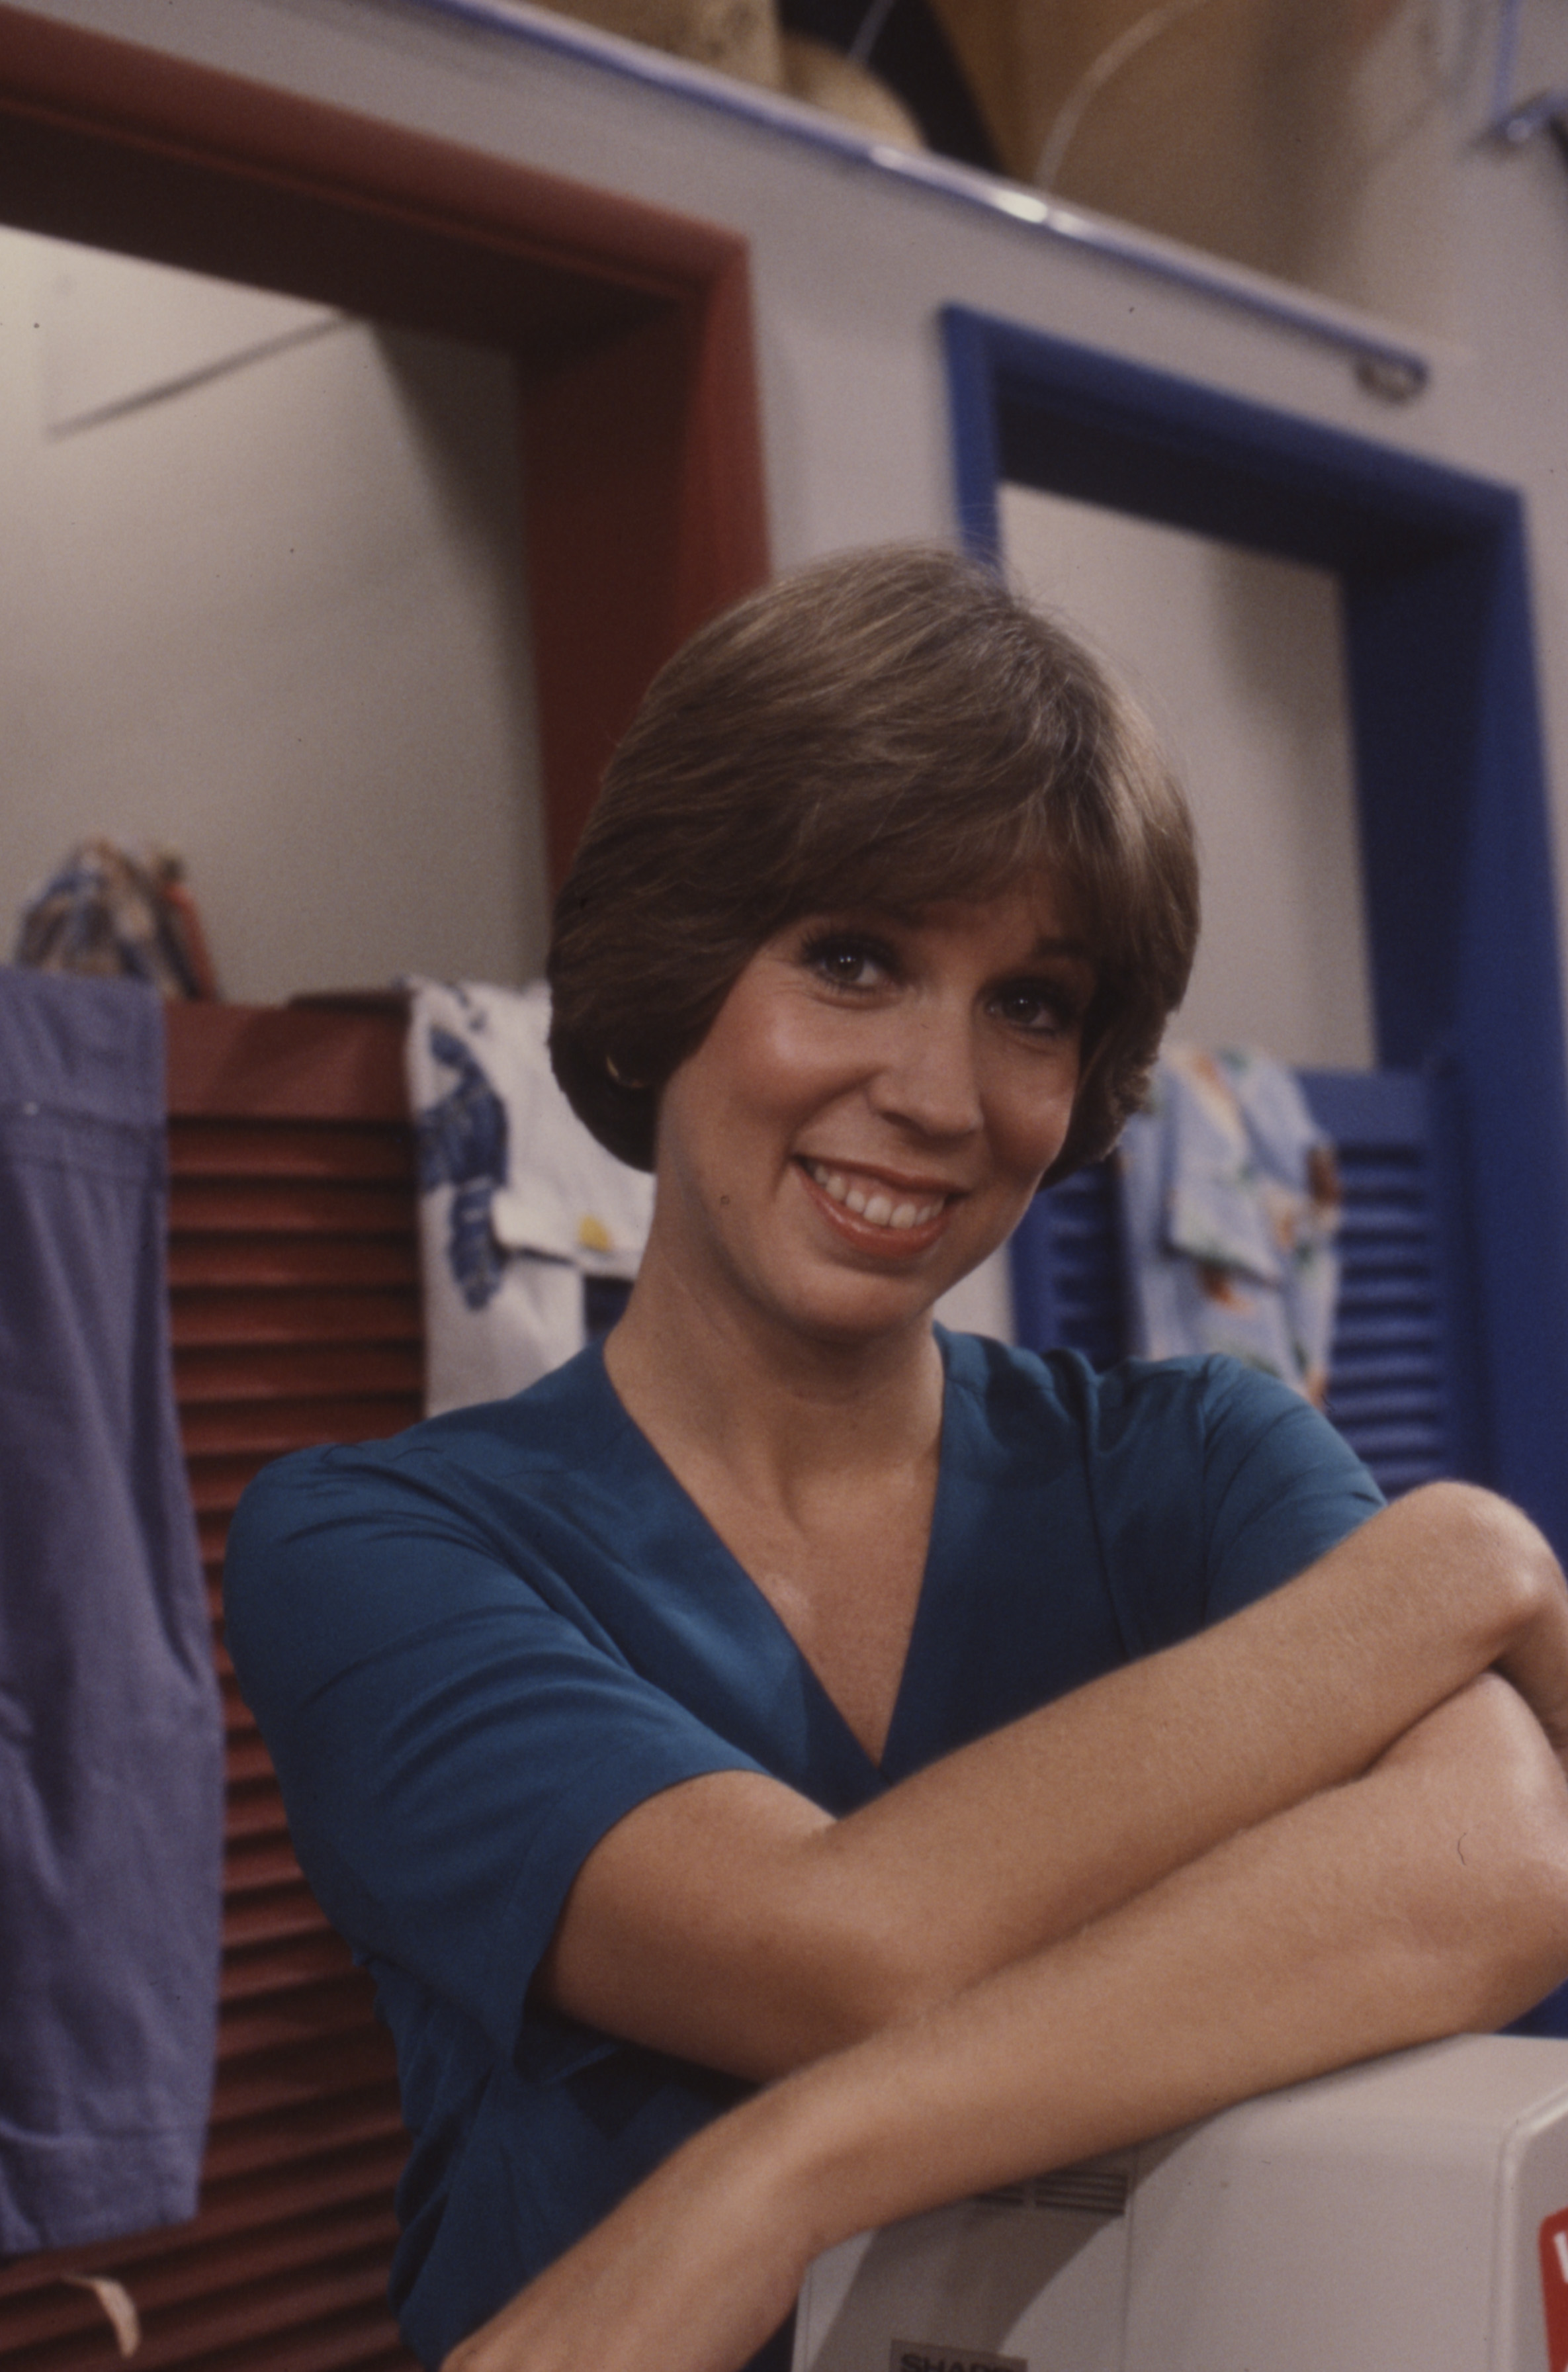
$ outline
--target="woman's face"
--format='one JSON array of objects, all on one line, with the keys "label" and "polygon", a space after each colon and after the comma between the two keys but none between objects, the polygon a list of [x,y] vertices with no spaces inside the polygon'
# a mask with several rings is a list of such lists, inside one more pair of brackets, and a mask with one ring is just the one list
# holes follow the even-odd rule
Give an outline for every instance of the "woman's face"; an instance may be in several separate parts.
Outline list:
[{"label": "woman's face", "polygon": [[1078,1079],[1081,1023],[1096,982],[1092,964],[1043,880],[988,901],[945,903],[907,918],[867,910],[812,916],[763,945],[738,978],[701,1048],[672,1075],[660,1099],[654,1251],[708,1302],[811,1336],[846,1341],[896,1329],[917,1317],[1007,1237],[1065,1140]]}]

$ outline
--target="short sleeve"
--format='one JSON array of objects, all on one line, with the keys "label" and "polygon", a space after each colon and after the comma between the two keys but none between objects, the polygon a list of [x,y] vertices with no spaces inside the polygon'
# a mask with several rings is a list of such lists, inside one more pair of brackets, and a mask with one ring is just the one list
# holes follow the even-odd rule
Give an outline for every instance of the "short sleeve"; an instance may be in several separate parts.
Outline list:
[{"label": "short sleeve", "polygon": [[639,1802],[676,1783],[716,1770],[761,1768],[638,1671],[586,1612],[577,1618],[528,1570],[528,1555],[504,1556],[473,1515],[391,1456],[338,1450],[302,1453],[270,1469],[247,1491],[231,1532],[225,1583],[227,1637],[238,1678],[274,1759],[300,1863],[326,1913],[362,1955],[392,1962],[476,2020],[503,2056],[517,2043],[526,1991],[578,1867],[601,1836]]},{"label": "short sleeve", "polygon": [[1098,1568],[1113,1604],[1122,1653],[1129,1657],[1157,1652],[1223,1619],[1302,1572],[1382,1506],[1377,1487],[1344,1440],[1304,1399],[1278,1379],[1222,1355],[1136,1361],[1096,1374],[1074,1354],[1054,1353],[1049,1372],[1081,1437]]},{"label": "short sleeve", "polygon": [[1287,1385],[1229,1360],[1213,1359],[1202,1362],[1203,1511],[1207,1548],[1207,1622],[1216,1622],[1307,1569],[1384,1505],[1382,1494],[1363,1464],[1331,1424]]}]

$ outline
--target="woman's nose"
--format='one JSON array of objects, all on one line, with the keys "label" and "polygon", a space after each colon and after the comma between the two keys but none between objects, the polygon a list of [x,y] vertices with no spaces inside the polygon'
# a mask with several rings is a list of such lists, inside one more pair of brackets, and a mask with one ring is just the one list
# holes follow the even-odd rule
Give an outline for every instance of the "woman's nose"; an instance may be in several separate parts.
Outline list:
[{"label": "woman's nose", "polygon": [[981,1126],[982,1112],[976,1050],[970,1013],[947,1014],[928,1003],[900,1014],[870,1087],[871,1100],[878,1113],[933,1137],[951,1138],[970,1134]]}]

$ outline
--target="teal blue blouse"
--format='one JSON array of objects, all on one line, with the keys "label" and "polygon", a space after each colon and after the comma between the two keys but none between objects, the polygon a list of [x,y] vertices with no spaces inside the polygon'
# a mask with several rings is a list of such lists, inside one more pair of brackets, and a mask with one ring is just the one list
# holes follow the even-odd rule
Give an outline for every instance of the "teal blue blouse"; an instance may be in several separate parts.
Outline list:
[{"label": "teal blue blouse", "polygon": [[1276,1587],[1341,1539],[1380,1504],[1376,1487],[1332,1428],[1284,1387],[1222,1358],[1132,1365],[1099,1377],[1071,1353],[1040,1358],[973,1337],[941,1336],[947,1376],[939,1484],[923,1592],[882,1764],[869,1760],[766,1601],[622,1409],[595,1347],[516,1399],[445,1415],[382,1444],[305,1452],[269,1468],[247,1493],[231,1533],[226,1588],[229,1646],[279,1772],[298,1856],[323,1907],[371,1970],[397,2049],[411,2149],[391,2292],[407,2342],[430,2365],[571,2243],[679,2142],[738,2095],[734,2081],[536,2010],[527,1994],[573,1878],[596,1842],[634,1805],[674,1783],[717,1769],[763,1770],[841,1816],[932,1760],[1111,1668],[1186,1636]]}]

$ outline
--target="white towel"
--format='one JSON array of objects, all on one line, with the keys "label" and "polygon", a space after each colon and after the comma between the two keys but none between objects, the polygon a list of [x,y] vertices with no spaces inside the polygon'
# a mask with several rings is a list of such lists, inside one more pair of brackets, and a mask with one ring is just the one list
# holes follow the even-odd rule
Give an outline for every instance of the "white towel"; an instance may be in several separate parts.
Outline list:
[{"label": "white towel", "polygon": [[444,984],[413,979],[407,1054],[411,1104],[418,1132],[421,1240],[426,1347],[426,1407],[429,1414],[517,1392],[575,1354],[585,1343],[584,1277],[634,1278],[652,1216],[653,1181],[606,1152],[575,1117],[554,1079],[548,1058],[549,993],[542,982],[520,992],[480,983]]}]

